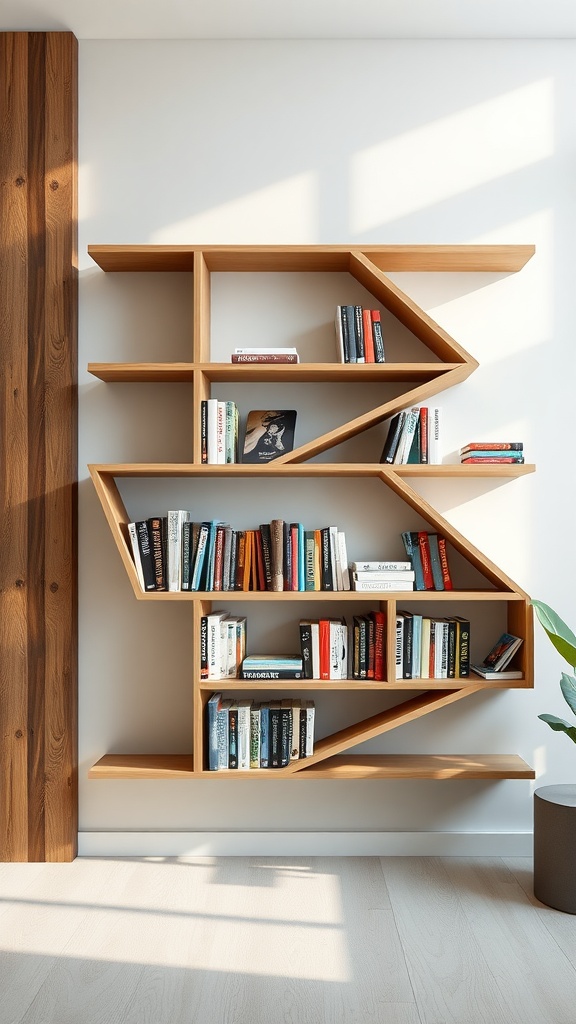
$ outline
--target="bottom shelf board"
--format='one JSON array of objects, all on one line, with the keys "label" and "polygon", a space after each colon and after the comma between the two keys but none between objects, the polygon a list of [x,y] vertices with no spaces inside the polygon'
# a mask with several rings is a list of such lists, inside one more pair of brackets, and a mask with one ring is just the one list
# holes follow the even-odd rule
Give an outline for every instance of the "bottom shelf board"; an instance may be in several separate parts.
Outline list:
[{"label": "bottom shelf board", "polygon": [[[306,778],[311,779],[484,779],[488,780],[509,779],[535,779],[535,771],[517,755],[479,754],[404,754],[400,755],[337,755],[289,775],[290,779]],[[90,779],[124,780],[128,779],[221,778],[265,778],[270,779],[286,777],[281,769],[239,771],[193,772],[192,755],[107,754],[87,772]]]}]

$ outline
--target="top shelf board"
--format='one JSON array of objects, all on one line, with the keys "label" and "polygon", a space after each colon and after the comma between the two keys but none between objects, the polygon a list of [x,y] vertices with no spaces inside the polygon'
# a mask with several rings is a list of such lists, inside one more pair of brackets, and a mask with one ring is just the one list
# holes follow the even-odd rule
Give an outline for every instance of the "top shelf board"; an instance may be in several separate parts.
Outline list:
[{"label": "top shelf board", "polygon": [[193,272],[195,253],[202,253],[208,270],[230,272],[258,272],[267,271],[284,272],[313,271],[324,272],[348,272],[350,253],[362,253],[383,272],[492,272],[511,273],[519,271],[535,253],[534,245],[365,245],[209,246],[147,245],[90,245],[87,253],[105,272]]}]

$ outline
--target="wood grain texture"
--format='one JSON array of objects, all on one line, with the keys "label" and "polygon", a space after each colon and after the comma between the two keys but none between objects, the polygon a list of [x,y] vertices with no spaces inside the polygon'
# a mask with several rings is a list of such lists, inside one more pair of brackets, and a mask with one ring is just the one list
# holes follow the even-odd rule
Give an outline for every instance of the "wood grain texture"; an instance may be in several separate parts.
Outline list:
[{"label": "wood grain texture", "polygon": [[106,382],[181,382],[192,381],[195,371],[200,371],[211,382],[366,382],[375,381],[398,382],[410,380],[427,381],[457,368],[458,364],[442,363],[415,363],[353,364],[302,362],[297,364],[245,364],[223,363],[88,363],[88,372]]},{"label": "wood grain texture", "polygon": [[0,858],[7,860],[67,860],[75,855],[77,827],[76,790],[76,435],[77,259],[76,251],[77,43],[71,33],[0,33],[1,183],[0,242],[3,250],[0,301],[3,429],[0,468],[2,503],[3,557],[0,564],[0,722],[0,772],[9,783],[0,790]]}]

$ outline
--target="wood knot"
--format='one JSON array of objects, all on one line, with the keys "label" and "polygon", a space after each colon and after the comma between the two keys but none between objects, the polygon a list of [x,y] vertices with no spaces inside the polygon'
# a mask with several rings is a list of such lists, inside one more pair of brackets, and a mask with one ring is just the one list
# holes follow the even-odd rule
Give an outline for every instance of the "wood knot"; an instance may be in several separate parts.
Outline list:
[{"label": "wood knot", "polygon": [[20,175],[17,179],[16,177],[15,184],[19,187],[20,187],[25,184],[25,178],[21,176]]},{"label": "wood knot", "polygon": [[15,582],[17,587],[23,587],[25,584],[24,580],[20,579],[17,579]]},{"label": "wood knot", "polygon": [[23,734],[22,730],[18,729],[15,733],[15,737],[19,739],[22,738]]},{"label": "wood knot", "polygon": [[58,591],[59,587],[59,586],[56,582],[52,582],[50,585],[50,591],[54,593]]},{"label": "wood knot", "polygon": [[52,191],[56,191],[59,187],[59,183],[57,180],[53,180],[50,182],[50,186],[49,186]]}]

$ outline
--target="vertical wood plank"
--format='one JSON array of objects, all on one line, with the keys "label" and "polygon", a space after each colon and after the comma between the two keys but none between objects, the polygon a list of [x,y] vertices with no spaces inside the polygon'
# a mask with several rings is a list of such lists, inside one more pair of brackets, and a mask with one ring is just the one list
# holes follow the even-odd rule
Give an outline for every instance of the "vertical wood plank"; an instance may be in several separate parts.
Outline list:
[{"label": "vertical wood plank", "polygon": [[0,348],[3,402],[0,477],[3,558],[0,567],[0,774],[10,782],[0,790],[0,858],[4,860],[70,860],[75,856],[77,831],[76,786],[76,434],[77,258],[76,251],[77,41],[71,33],[0,33],[0,186],[2,190],[0,229],[3,263],[0,290]]}]

